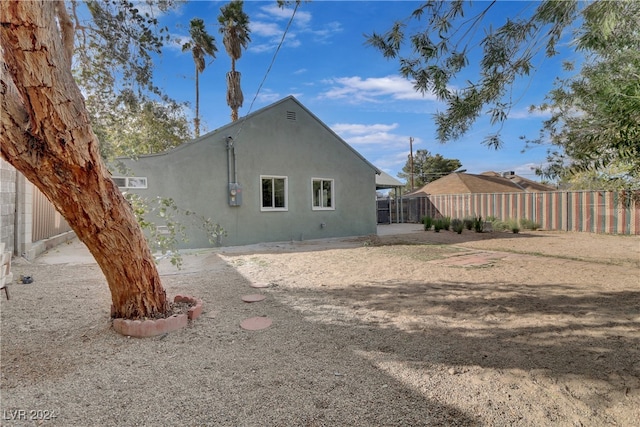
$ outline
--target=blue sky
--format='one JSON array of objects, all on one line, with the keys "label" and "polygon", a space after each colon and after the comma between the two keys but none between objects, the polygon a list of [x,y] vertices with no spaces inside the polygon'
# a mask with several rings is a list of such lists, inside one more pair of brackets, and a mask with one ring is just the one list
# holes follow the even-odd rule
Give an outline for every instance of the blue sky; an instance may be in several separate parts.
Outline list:
[{"label": "blue sky", "polygon": [[[547,147],[538,146],[521,153],[524,145],[519,136],[537,137],[543,117],[529,114],[528,106],[542,102],[557,75],[561,75],[561,62],[565,57],[550,59],[540,56],[535,62],[537,70],[532,77],[517,84],[511,96],[517,102],[502,130],[505,146],[497,152],[480,144],[484,137],[495,131],[484,117],[460,140],[445,144],[436,142],[432,114],[445,107],[430,94],[424,96],[414,91],[412,83],[400,76],[398,62],[385,59],[380,52],[366,45],[364,34],[387,31],[395,20],[406,18],[422,2],[406,1],[316,1],[300,5],[272,66],[269,68],[292,14],[293,8],[279,9],[274,1],[245,1],[244,10],[250,16],[251,43],[235,66],[242,74],[242,86],[245,102],[239,113],[241,117],[292,94],[320,119],[373,164],[395,177],[405,164],[409,153],[409,138],[413,137],[413,150],[426,149],[433,154],[459,159],[469,174],[487,171],[513,171],[522,176],[537,180],[531,168],[544,162]],[[155,82],[177,101],[195,102],[194,64],[190,52],[182,53],[178,42],[188,35],[189,21],[195,17],[204,19],[207,29],[216,39],[218,50],[215,61],[208,60],[206,69],[200,77],[200,110],[205,132],[213,130],[230,122],[230,111],[226,103],[225,73],[230,69],[230,61],[222,43],[217,23],[220,8],[228,2],[196,1],[184,4],[180,9],[162,17],[162,23],[168,26],[177,43],[166,47],[156,63]],[[509,16],[513,17],[521,10],[532,12],[537,2],[500,2],[491,20],[498,26]],[[463,77],[475,78],[473,64]],[[479,8],[487,3],[473,2]]]}]

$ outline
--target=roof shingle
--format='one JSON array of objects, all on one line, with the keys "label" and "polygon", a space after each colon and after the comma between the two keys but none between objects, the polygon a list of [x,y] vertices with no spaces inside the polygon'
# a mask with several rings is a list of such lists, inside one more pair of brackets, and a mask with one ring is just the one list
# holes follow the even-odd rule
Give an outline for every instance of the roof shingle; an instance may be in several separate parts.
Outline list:
[{"label": "roof shingle", "polygon": [[455,172],[431,182],[416,190],[406,196],[428,194],[461,194],[494,193],[528,192],[551,191],[555,190],[554,188],[516,175],[511,175],[508,179],[495,172],[486,172],[480,175]]}]

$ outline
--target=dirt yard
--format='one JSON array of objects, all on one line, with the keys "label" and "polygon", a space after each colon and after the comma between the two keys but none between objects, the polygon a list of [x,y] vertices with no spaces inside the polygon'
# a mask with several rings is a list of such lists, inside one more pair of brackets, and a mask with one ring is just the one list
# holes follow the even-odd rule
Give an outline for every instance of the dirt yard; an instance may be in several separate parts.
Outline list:
[{"label": "dirt yard", "polygon": [[[33,275],[34,283],[11,285],[9,302],[1,293],[1,425],[92,426],[570,426],[637,426],[640,419],[640,237],[541,232],[477,234],[466,230],[462,234],[426,232],[249,246],[192,252],[184,257],[184,269],[178,272],[163,261],[160,267],[169,296],[185,293],[205,300],[205,313],[187,328],[159,337],[140,339],[123,337],[110,329],[108,288],[100,271],[78,242],[51,251],[34,262],[14,260],[14,276]],[[264,315],[274,320],[271,328],[248,332],[238,327],[242,319]],[[243,303],[243,294],[266,294],[264,302]],[[251,283],[269,283],[266,289],[253,289]]]}]

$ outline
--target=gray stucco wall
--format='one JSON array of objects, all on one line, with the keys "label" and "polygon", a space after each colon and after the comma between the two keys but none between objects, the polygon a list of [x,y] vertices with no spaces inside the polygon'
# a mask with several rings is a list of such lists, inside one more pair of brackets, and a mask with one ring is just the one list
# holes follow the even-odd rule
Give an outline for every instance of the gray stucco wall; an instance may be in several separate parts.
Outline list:
[{"label": "gray stucco wall", "polygon": [[[299,240],[375,234],[376,230],[375,179],[376,170],[298,103],[291,98],[255,113],[247,120],[233,123],[165,154],[142,157],[135,161],[123,160],[134,175],[147,177],[148,189],[135,191],[143,197],[165,196],[173,198],[178,206],[214,220],[226,230],[228,235],[222,239],[222,245],[229,246],[266,242]],[[288,177],[288,211],[261,212],[260,187],[260,175],[283,176]],[[321,211],[312,210],[312,178],[333,179],[335,187],[335,210]],[[226,140],[228,135],[234,138],[238,181],[242,187],[242,206],[232,207],[228,205],[228,154]],[[190,230],[188,247],[193,248],[212,246],[201,230]]]}]

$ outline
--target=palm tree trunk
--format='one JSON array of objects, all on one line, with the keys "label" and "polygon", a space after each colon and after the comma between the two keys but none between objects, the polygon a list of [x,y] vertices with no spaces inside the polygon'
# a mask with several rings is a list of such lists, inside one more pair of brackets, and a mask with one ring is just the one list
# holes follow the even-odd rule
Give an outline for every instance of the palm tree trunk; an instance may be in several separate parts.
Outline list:
[{"label": "palm tree trunk", "polygon": [[194,122],[195,134],[197,139],[200,135],[200,129],[199,106],[199,73],[196,65],[195,81],[196,85],[196,92],[195,115]]},{"label": "palm tree trunk", "polygon": [[238,111],[244,100],[242,90],[241,91],[240,78],[241,74],[236,71],[231,71],[226,74],[227,88],[227,103],[231,109],[231,117],[232,121],[238,120]]}]

